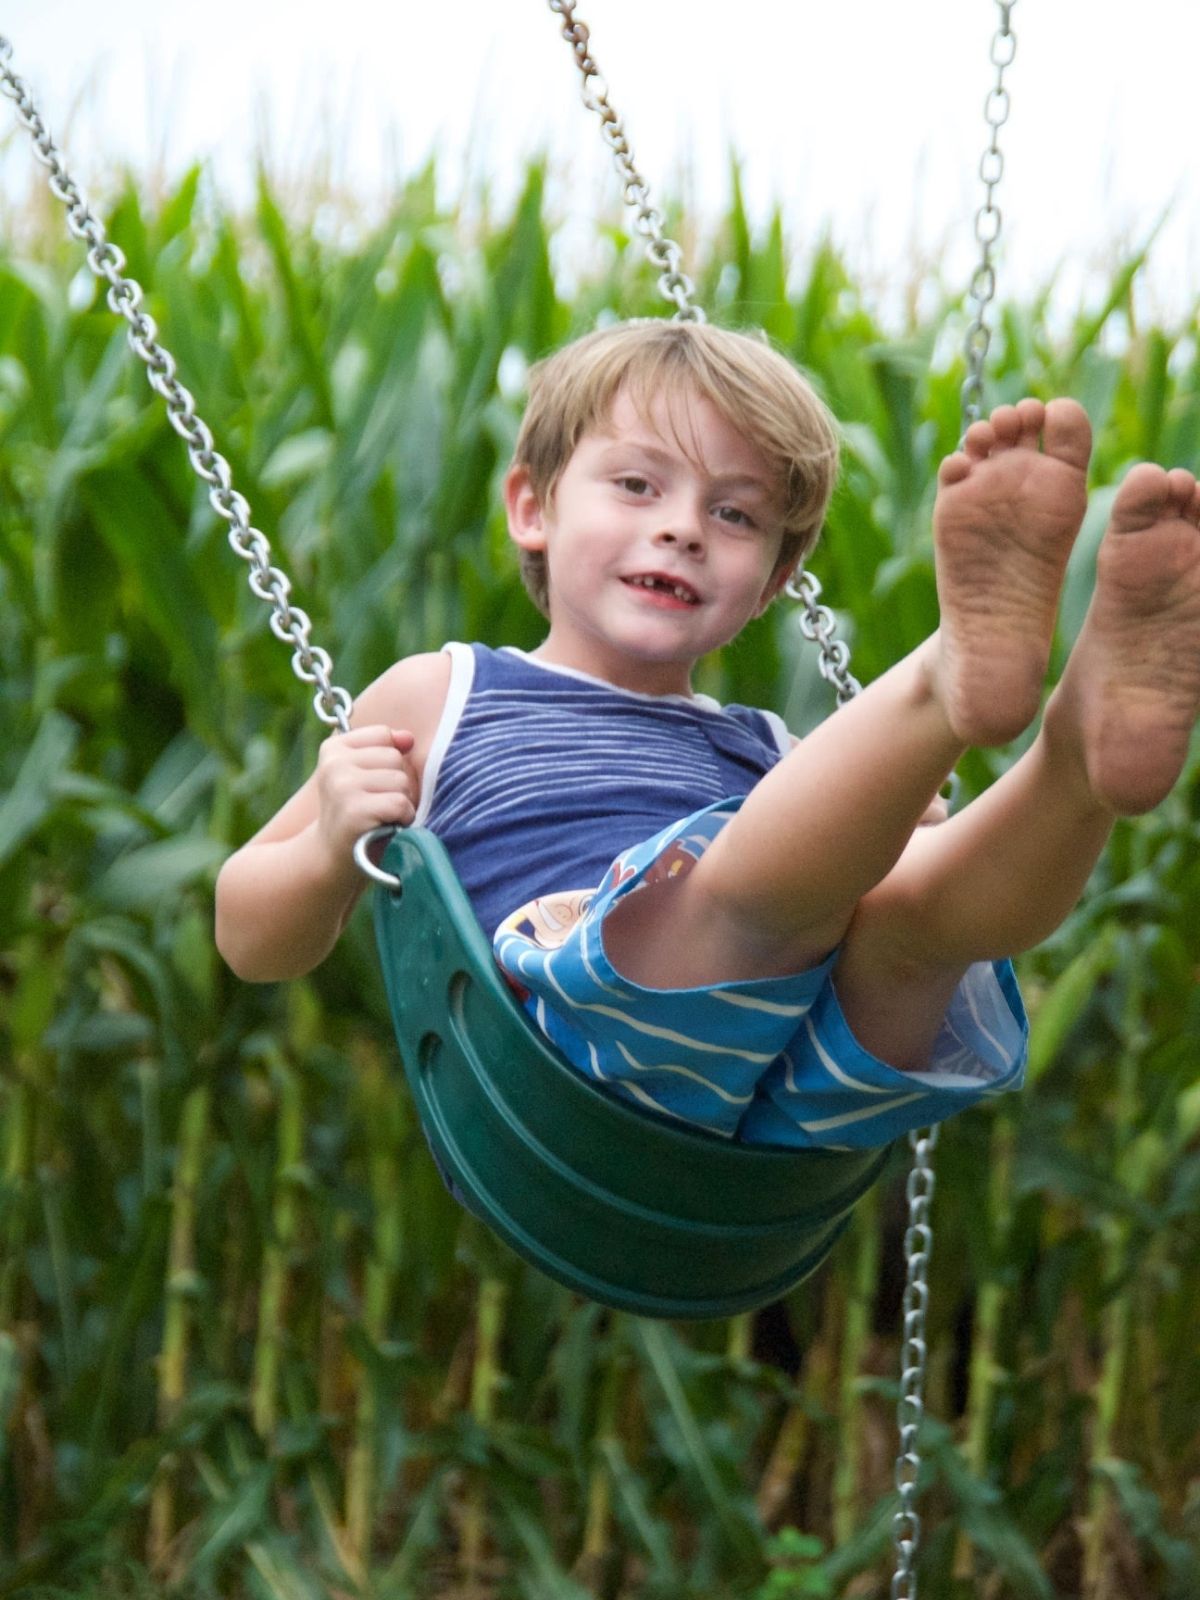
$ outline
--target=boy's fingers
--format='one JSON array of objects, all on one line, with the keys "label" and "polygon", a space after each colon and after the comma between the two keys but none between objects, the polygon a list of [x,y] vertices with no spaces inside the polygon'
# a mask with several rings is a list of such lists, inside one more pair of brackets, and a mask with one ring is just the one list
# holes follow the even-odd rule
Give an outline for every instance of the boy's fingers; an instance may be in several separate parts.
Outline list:
[{"label": "boy's fingers", "polygon": [[369,728],[350,728],[349,733],[331,733],[317,752],[318,761],[327,762],[340,762],[348,750],[354,750],[354,762],[370,763],[374,758],[383,757],[393,763],[396,757],[407,758],[416,740],[407,728],[390,728],[374,725]]},{"label": "boy's fingers", "polygon": [[407,770],[389,769],[385,771],[378,770],[364,771],[355,786],[359,791],[371,793],[402,792],[410,792],[414,786],[411,774]]},{"label": "boy's fingers", "polygon": [[387,725],[372,724],[352,728],[345,733],[334,732],[326,742],[357,748],[372,745],[388,745],[392,743],[393,730]]},{"label": "boy's fingers", "polygon": [[346,764],[350,767],[365,770],[385,769],[392,770],[409,770],[412,764],[407,754],[390,746],[369,746],[358,749]]},{"label": "boy's fingers", "polygon": [[411,731],[406,729],[395,729],[387,725],[372,724],[353,728],[344,733],[338,732],[331,734],[322,747],[365,749],[381,747],[406,753],[413,748],[415,737]]}]

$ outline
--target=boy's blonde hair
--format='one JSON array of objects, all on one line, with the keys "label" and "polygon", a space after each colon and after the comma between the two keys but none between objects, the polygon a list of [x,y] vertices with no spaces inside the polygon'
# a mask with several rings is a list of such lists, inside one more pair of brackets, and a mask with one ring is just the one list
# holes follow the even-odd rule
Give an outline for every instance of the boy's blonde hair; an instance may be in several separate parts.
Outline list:
[{"label": "boy's blonde hair", "polygon": [[[514,451],[514,463],[527,469],[532,487],[543,507],[550,504],[558,479],[583,435],[604,427],[619,391],[625,391],[644,416],[658,394],[674,395],[689,390],[711,401],[731,427],[758,450],[774,476],[783,537],[775,572],[791,568],[815,546],[838,472],[838,436],[832,416],[801,373],[768,343],[765,335],[753,336],[699,323],[640,318],[587,334],[534,365],[529,373],[529,397]],[[540,611],[549,617],[548,582],[544,552],[519,551],[523,582]]]}]

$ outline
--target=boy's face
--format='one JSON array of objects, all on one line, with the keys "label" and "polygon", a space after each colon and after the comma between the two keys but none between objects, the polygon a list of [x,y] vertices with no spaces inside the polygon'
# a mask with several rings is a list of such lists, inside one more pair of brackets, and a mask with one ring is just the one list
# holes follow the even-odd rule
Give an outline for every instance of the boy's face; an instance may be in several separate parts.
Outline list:
[{"label": "boy's face", "polygon": [[510,533],[523,548],[546,552],[552,625],[541,657],[650,693],[689,692],[691,667],[701,656],[725,643],[766,606],[787,577],[775,570],[782,535],[772,475],[762,458],[706,398],[685,392],[656,400],[644,419],[630,396],[618,393],[606,429],[583,436],[561,475],[549,506],[539,504],[524,468],[514,468],[505,484]]}]

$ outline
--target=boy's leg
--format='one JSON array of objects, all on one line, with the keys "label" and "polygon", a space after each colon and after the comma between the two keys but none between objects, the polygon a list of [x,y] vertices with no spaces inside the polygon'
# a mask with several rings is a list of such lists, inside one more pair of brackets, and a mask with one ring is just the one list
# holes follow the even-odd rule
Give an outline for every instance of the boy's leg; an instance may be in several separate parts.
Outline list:
[{"label": "boy's leg", "polygon": [[917,831],[893,872],[861,901],[835,972],[835,986],[847,1021],[861,1043],[892,1065],[911,1070],[924,1065],[955,985],[969,964],[1015,954],[1044,940],[1075,905],[1116,817],[1145,811],[1163,799],[1181,773],[1200,703],[1200,492],[1191,473],[1143,465],[1132,470],[1114,502],[1113,519],[1099,552],[1097,585],[1085,624],[1032,748],[980,798],[947,823]]},{"label": "boy's leg", "polygon": [[1084,511],[1090,431],[1084,412],[1072,401],[1024,401],[969,429],[963,451],[943,463],[934,520],[942,624],[937,634],[813,732],[759,784],[685,879],[641,889],[612,911],[605,923],[605,946],[616,969],[639,984],[664,989],[794,972],[819,960],[843,938],[860,899],[891,873],[941,783],[968,745],[1007,742],[1037,714],[1063,572]]}]

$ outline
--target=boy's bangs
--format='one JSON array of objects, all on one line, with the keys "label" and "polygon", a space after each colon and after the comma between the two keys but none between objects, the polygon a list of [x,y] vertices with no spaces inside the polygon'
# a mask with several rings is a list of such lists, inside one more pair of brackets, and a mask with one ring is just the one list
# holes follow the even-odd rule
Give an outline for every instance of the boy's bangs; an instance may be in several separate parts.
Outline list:
[{"label": "boy's bangs", "polygon": [[642,423],[654,431],[662,432],[662,412],[655,416],[658,400],[664,400],[669,437],[693,465],[703,468],[688,400],[698,398],[709,401],[727,424],[758,451],[777,487],[773,499],[781,512],[788,499],[786,482],[789,457],[781,431],[770,414],[731,374],[717,369],[704,351],[691,344],[644,343],[627,352],[609,351],[608,369],[595,385],[586,417],[580,418],[575,442],[586,433],[605,430],[618,395],[627,395]]}]

